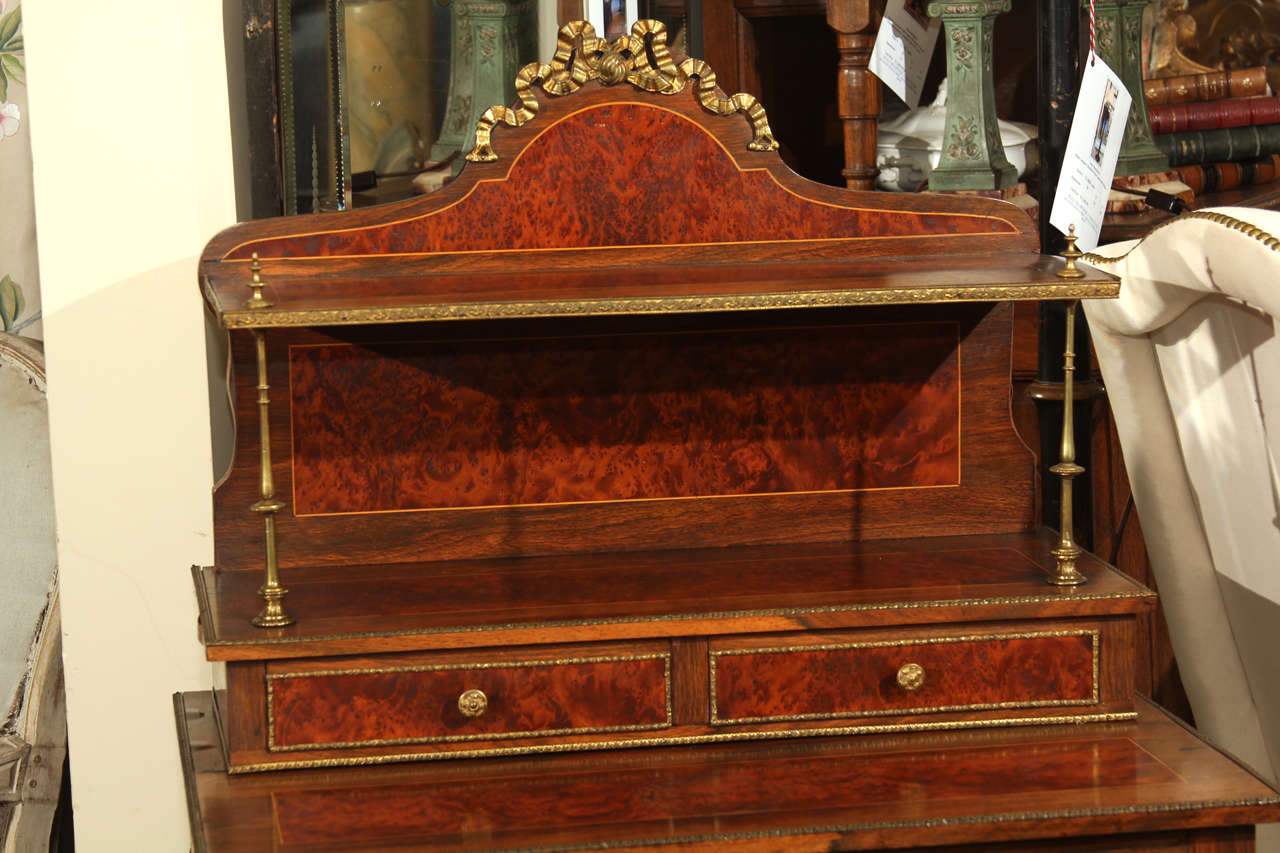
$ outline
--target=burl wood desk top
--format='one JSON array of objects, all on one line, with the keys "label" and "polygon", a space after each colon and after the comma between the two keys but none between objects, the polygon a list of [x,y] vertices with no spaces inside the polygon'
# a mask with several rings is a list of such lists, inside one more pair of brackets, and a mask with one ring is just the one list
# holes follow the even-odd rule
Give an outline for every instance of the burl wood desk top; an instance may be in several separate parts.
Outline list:
[{"label": "burl wood desk top", "polygon": [[1244,831],[1231,829],[1280,814],[1280,796],[1245,768],[1211,748],[1166,713],[1142,701],[1137,722],[883,737],[833,738],[738,745],[670,748],[323,771],[292,771],[253,776],[227,776],[215,730],[209,693],[174,695],[197,853],[248,851],[375,851],[723,849],[770,851],[891,849],[975,844],[972,850],[1244,850]]}]

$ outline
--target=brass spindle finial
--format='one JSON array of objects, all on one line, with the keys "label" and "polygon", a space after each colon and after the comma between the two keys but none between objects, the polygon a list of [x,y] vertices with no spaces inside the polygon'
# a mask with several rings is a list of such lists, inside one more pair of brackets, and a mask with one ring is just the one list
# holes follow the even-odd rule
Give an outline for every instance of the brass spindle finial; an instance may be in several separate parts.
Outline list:
[{"label": "brass spindle finial", "polygon": [[[1074,348],[1076,300],[1066,302],[1066,342],[1064,351],[1063,416],[1060,462],[1049,469],[1061,477],[1060,538],[1058,546],[1051,551],[1056,560],[1055,572],[1048,580],[1052,585],[1073,586],[1084,584],[1088,580],[1076,567],[1076,561],[1084,550],[1073,539],[1072,480],[1086,470],[1075,462],[1074,419],[1074,385],[1075,357]],[[1074,234],[1068,238],[1074,249]]]},{"label": "brass spindle finial", "polygon": [[1085,277],[1085,273],[1076,266],[1076,261],[1084,254],[1078,250],[1076,244],[1077,238],[1075,232],[1075,224],[1069,226],[1069,232],[1066,236],[1067,248],[1060,253],[1066,262],[1064,267],[1055,274],[1059,277],[1066,279],[1076,279]]},{"label": "brass spindle finial", "polygon": [[269,307],[272,303],[263,297],[262,289],[265,285],[261,278],[261,266],[258,254],[255,251],[252,255],[252,260],[249,268],[252,275],[250,285],[253,291],[252,296],[246,300],[246,307],[254,309]]}]

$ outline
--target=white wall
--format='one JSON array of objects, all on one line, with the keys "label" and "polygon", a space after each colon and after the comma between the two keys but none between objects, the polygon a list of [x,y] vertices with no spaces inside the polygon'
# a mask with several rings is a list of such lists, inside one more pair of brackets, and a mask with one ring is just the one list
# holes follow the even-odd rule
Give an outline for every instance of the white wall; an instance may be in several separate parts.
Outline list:
[{"label": "white wall", "polygon": [[[210,673],[197,640],[195,607],[188,566],[212,562],[211,467],[204,319],[196,285],[196,261],[207,239],[236,219],[222,3],[208,0],[134,0],[125,6],[92,0],[23,3],[55,497],[58,526],[69,729],[77,842],[83,851],[184,851],[190,842],[169,696],[176,691],[209,689]],[[555,51],[554,3],[541,3],[539,26],[543,62]]]},{"label": "white wall", "polygon": [[549,63],[555,52],[559,24],[557,21],[555,0],[542,0],[537,7],[538,47],[537,60],[544,63]]},{"label": "white wall", "polygon": [[196,616],[188,566],[211,561],[211,469],[204,327],[194,268],[199,251],[213,232],[235,220],[221,3],[204,0],[134,0],[124,6],[92,0],[24,3],[37,222],[47,354],[53,471],[58,525],[69,727],[77,842],[84,851],[186,850],[189,840],[169,694],[177,690],[208,689],[209,673],[196,637]]}]

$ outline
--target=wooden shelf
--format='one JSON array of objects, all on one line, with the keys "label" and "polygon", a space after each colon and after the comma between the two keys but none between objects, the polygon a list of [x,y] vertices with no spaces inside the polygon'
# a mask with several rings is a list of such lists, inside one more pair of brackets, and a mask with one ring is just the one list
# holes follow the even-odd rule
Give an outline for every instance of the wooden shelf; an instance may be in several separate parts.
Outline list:
[{"label": "wooden shelf", "polygon": [[1056,588],[1046,584],[1056,538],[1048,532],[939,538],[878,542],[742,547],[508,559],[462,560],[310,569],[285,578],[297,624],[264,632],[249,623],[261,605],[258,572],[193,569],[200,603],[203,640],[210,660],[236,660],[576,641],[586,634],[601,640],[1010,619],[1045,618],[1143,612],[1153,607],[1156,595],[1087,554],[1079,565],[1091,582],[1079,587]]},{"label": "wooden shelf", "polygon": [[556,269],[553,256],[538,257],[549,268],[531,271],[519,256],[507,261],[525,267],[522,271],[453,269],[432,270],[430,259],[415,259],[415,273],[407,262],[390,260],[357,268],[337,268],[304,262],[263,264],[264,294],[272,306],[259,309],[248,308],[248,261],[229,262],[203,285],[207,299],[226,329],[315,326],[481,319],[699,313],[719,311],[1079,298],[1113,298],[1119,294],[1118,278],[1084,267],[1086,278],[1069,280],[1056,277],[1064,262],[1056,257],[1031,255],[876,258],[838,261],[780,261],[737,264],[670,264],[656,277],[627,266],[624,252],[614,262],[595,269]]},{"label": "wooden shelf", "polygon": [[409,851],[638,849],[682,845],[680,849],[847,850],[976,844],[981,851],[1104,849],[1089,836],[1109,835],[1105,850],[1242,850],[1255,822],[1280,820],[1280,794],[1161,711],[1141,699],[1136,722],[1073,726],[1034,726],[955,733],[833,738],[329,770],[292,771],[253,776],[228,776],[216,733],[210,693],[187,693],[173,697],[196,853],[279,850]]},{"label": "wooden shelf", "polygon": [[[1038,256],[1033,222],[1014,205],[986,198],[851,192],[807,181],[789,170],[773,150],[761,150],[747,115],[708,113],[689,86],[667,98],[590,83],[568,99],[547,97],[534,118],[516,127],[500,126],[493,137],[494,161],[468,163],[456,179],[431,195],[353,211],[250,222],[224,230],[207,245],[200,266],[202,290],[218,321],[228,328],[301,327],[491,318],[613,315],[1116,296],[1118,281],[1096,270],[1079,279],[1060,279],[1061,259]],[[263,301],[249,309],[254,258],[258,259]]]}]

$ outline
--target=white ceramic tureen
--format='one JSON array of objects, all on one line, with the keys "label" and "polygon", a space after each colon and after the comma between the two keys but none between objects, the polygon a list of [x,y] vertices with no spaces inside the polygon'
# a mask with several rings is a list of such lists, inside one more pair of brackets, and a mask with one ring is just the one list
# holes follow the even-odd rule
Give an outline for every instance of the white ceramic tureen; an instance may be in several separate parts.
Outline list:
[{"label": "white ceramic tureen", "polygon": [[[876,184],[881,190],[900,191],[916,191],[924,188],[929,174],[939,162],[945,125],[946,111],[947,81],[943,79],[934,103],[907,112],[878,125],[877,165],[880,169]],[[1038,152],[1036,146],[1036,128],[1028,124],[1000,120],[998,124],[1005,155],[1021,177],[1038,165]]]}]

